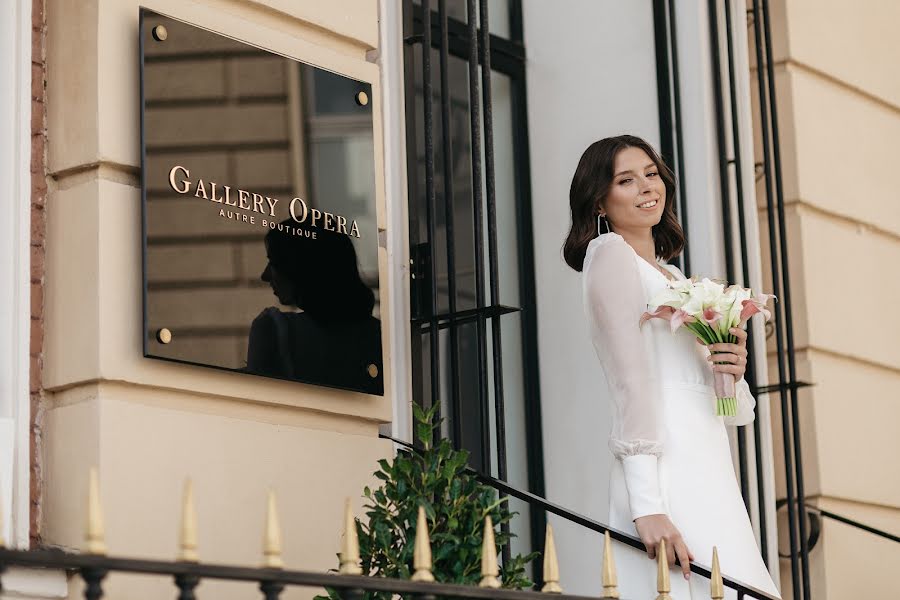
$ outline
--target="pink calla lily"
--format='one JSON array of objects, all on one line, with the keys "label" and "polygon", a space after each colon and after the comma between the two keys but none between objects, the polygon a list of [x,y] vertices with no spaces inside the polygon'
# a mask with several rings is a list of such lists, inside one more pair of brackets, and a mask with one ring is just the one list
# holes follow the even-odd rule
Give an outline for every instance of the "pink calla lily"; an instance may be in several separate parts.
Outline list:
[{"label": "pink calla lily", "polygon": [[680,309],[676,309],[669,306],[659,306],[654,312],[644,312],[640,319],[639,324],[641,326],[647,321],[654,318],[658,318],[668,321],[670,326],[670,330],[674,332],[685,323],[694,322],[696,319],[686,312]]},{"label": "pink calla lily", "polygon": [[645,322],[653,318],[658,318],[670,321],[675,313],[675,309],[672,307],[663,305],[658,307],[654,312],[644,312],[639,321],[639,326],[643,326]]},{"label": "pink calla lily", "polygon": [[713,327],[724,317],[721,313],[711,307],[704,309],[703,314],[703,320],[711,326]]},{"label": "pink calla lily", "polygon": [[747,321],[752,316],[757,313],[762,313],[765,319],[768,320],[771,318],[771,313],[765,306],[769,299],[775,299],[774,295],[768,294],[760,294],[759,296],[742,301],[742,309],[740,315],[741,324]]},{"label": "pink calla lily", "polygon": [[669,322],[671,331],[673,333],[684,324],[696,321],[696,319],[688,313],[680,309],[676,309]]}]

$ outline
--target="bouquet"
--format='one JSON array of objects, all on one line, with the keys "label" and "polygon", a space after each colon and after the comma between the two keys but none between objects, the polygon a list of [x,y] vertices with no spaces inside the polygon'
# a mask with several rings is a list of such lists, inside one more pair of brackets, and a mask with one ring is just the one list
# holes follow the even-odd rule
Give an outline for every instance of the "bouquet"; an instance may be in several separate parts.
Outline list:
[{"label": "bouquet", "polygon": [[[653,317],[668,320],[673,334],[679,327],[684,327],[707,345],[717,343],[737,343],[737,338],[728,331],[736,327],[742,327],[753,314],[762,313],[767,321],[772,315],[764,305],[775,296],[768,294],[753,295],[752,290],[735,285],[726,286],[722,283],[705,278],[699,281],[692,279],[677,281],[670,281],[668,287],[655,296],[648,305],[649,311],[641,315],[640,326]],[[735,416],[737,407],[735,396],[735,378],[733,374],[716,371],[714,375],[715,389],[717,399],[716,416]]]}]

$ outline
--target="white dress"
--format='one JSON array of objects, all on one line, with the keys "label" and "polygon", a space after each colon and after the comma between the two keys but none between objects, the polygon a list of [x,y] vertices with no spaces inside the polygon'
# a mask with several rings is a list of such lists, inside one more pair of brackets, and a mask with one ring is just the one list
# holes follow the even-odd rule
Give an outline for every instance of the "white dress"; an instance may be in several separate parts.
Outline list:
[{"label": "white dress", "polygon": [[[744,379],[737,383],[738,408],[736,417],[715,417],[715,396],[712,385],[712,372],[706,359],[709,351],[684,329],[671,333],[667,322],[657,319],[638,325],[649,299],[666,286],[667,277],[638,255],[620,235],[608,232],[592,240],[587,249],[583,269],[584,300],[592,340],[608,384],[613,410],[609,446],[615,457],[609,483],[609,525],[637,537],[633,519],[652,514],[667,514],[700,564],[712,566],[712,547],[716,545],[723,575],[781,598],[763,562],[742,498],[732,463],[726,425],[746,425],[754,420],[755,401]],[[623,598],[655,598],[657,588],[657,568],[646,552],[616,543],[613,548],[620,593]],[[688,582],[677,568],[670,570],[671,596],[676,600],[709,599],[709,580],[693,572]],[[684,276],[674,265],[665,267],[681,280]],[[735,591],[726,587],[726,598],[736,598]]]}]

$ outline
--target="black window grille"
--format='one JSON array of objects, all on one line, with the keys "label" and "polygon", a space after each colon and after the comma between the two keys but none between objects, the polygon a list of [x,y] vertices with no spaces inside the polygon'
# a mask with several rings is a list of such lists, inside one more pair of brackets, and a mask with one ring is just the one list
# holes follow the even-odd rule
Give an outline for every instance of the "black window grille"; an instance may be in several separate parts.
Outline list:
[{"label": "black window grille", "polygon": [[[758,121],[762,161],[754,165],[758,193],[765,197],[765,236],[769,243],[769,279],[763,285],[779,299],[773,307],[773,318],[765,336],[774,338],[774,347],[775,383],[758,383],[753,359],[753,347],[767,342],[751,332],[748,344],[749,357],[746,378],[754,395],[769,394],[780,402],[786,498],[778,505],[786,505],[792,598],[810,599],[809,551],[818,535],[818,515],[809,514],[805,496],[799,426],[798,390],[811,384],[797,380],[792,317],[792,307],[780,153],[780,144],[768,0],[750,0],[746,13],[749,40],[757,68],[753,74],[758,88]],[[741,154],[742,129],[739,124],[736,78],[744,76],[735,58],[736,46],[732,3],[727,0],[708,0],[716,113],[725,254],[728,281],[749,281],[747,218],[756,218],[756,211],[744,207],[755,207],[756,198],[744,198],[743,165],[755,159]],[[749,511],[751,494],[756,494],[759,508],[760,546],[768,565],[766,523],[775,518],[765,503],[761,428],[768,425],[757,418],[750,427],[755,455],[753,466],[749,464],[750,445],[745,427],[737,430],[739,474],[743,499]],[[755,471],[756,487],[750,484],[751,467]],[[729,181],[736,183],[733,197]]]},{"label": "black window grille", "polygon": [[[524,52],[520,0],[500,4],[506,12],[497,15],[498,27],[488,26],[488,2],[472,0],[404,0],[405,70],[411,275],[413,400],[426,408],[438,402],[445,426],[440,433],[471,453],[470,466],[543,496],[542,452],[536,338],[534,269],[530,202]],[[545,514],[516,499],[510,505],[520,513],[519,543],[542,547]]]}]

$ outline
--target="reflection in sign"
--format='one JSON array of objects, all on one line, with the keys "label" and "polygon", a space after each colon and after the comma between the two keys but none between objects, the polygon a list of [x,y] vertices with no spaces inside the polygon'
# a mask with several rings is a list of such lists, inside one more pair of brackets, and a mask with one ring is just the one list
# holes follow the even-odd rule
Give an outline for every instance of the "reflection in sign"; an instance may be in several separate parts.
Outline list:
[{"label": "reflection in sign", "polygon": [[144,201],[145,315],[144,347],[146,356],[383,395],[382,356],[375,202],[374,151],[370,85],[310,66],[141,8],[143,188]]}]

